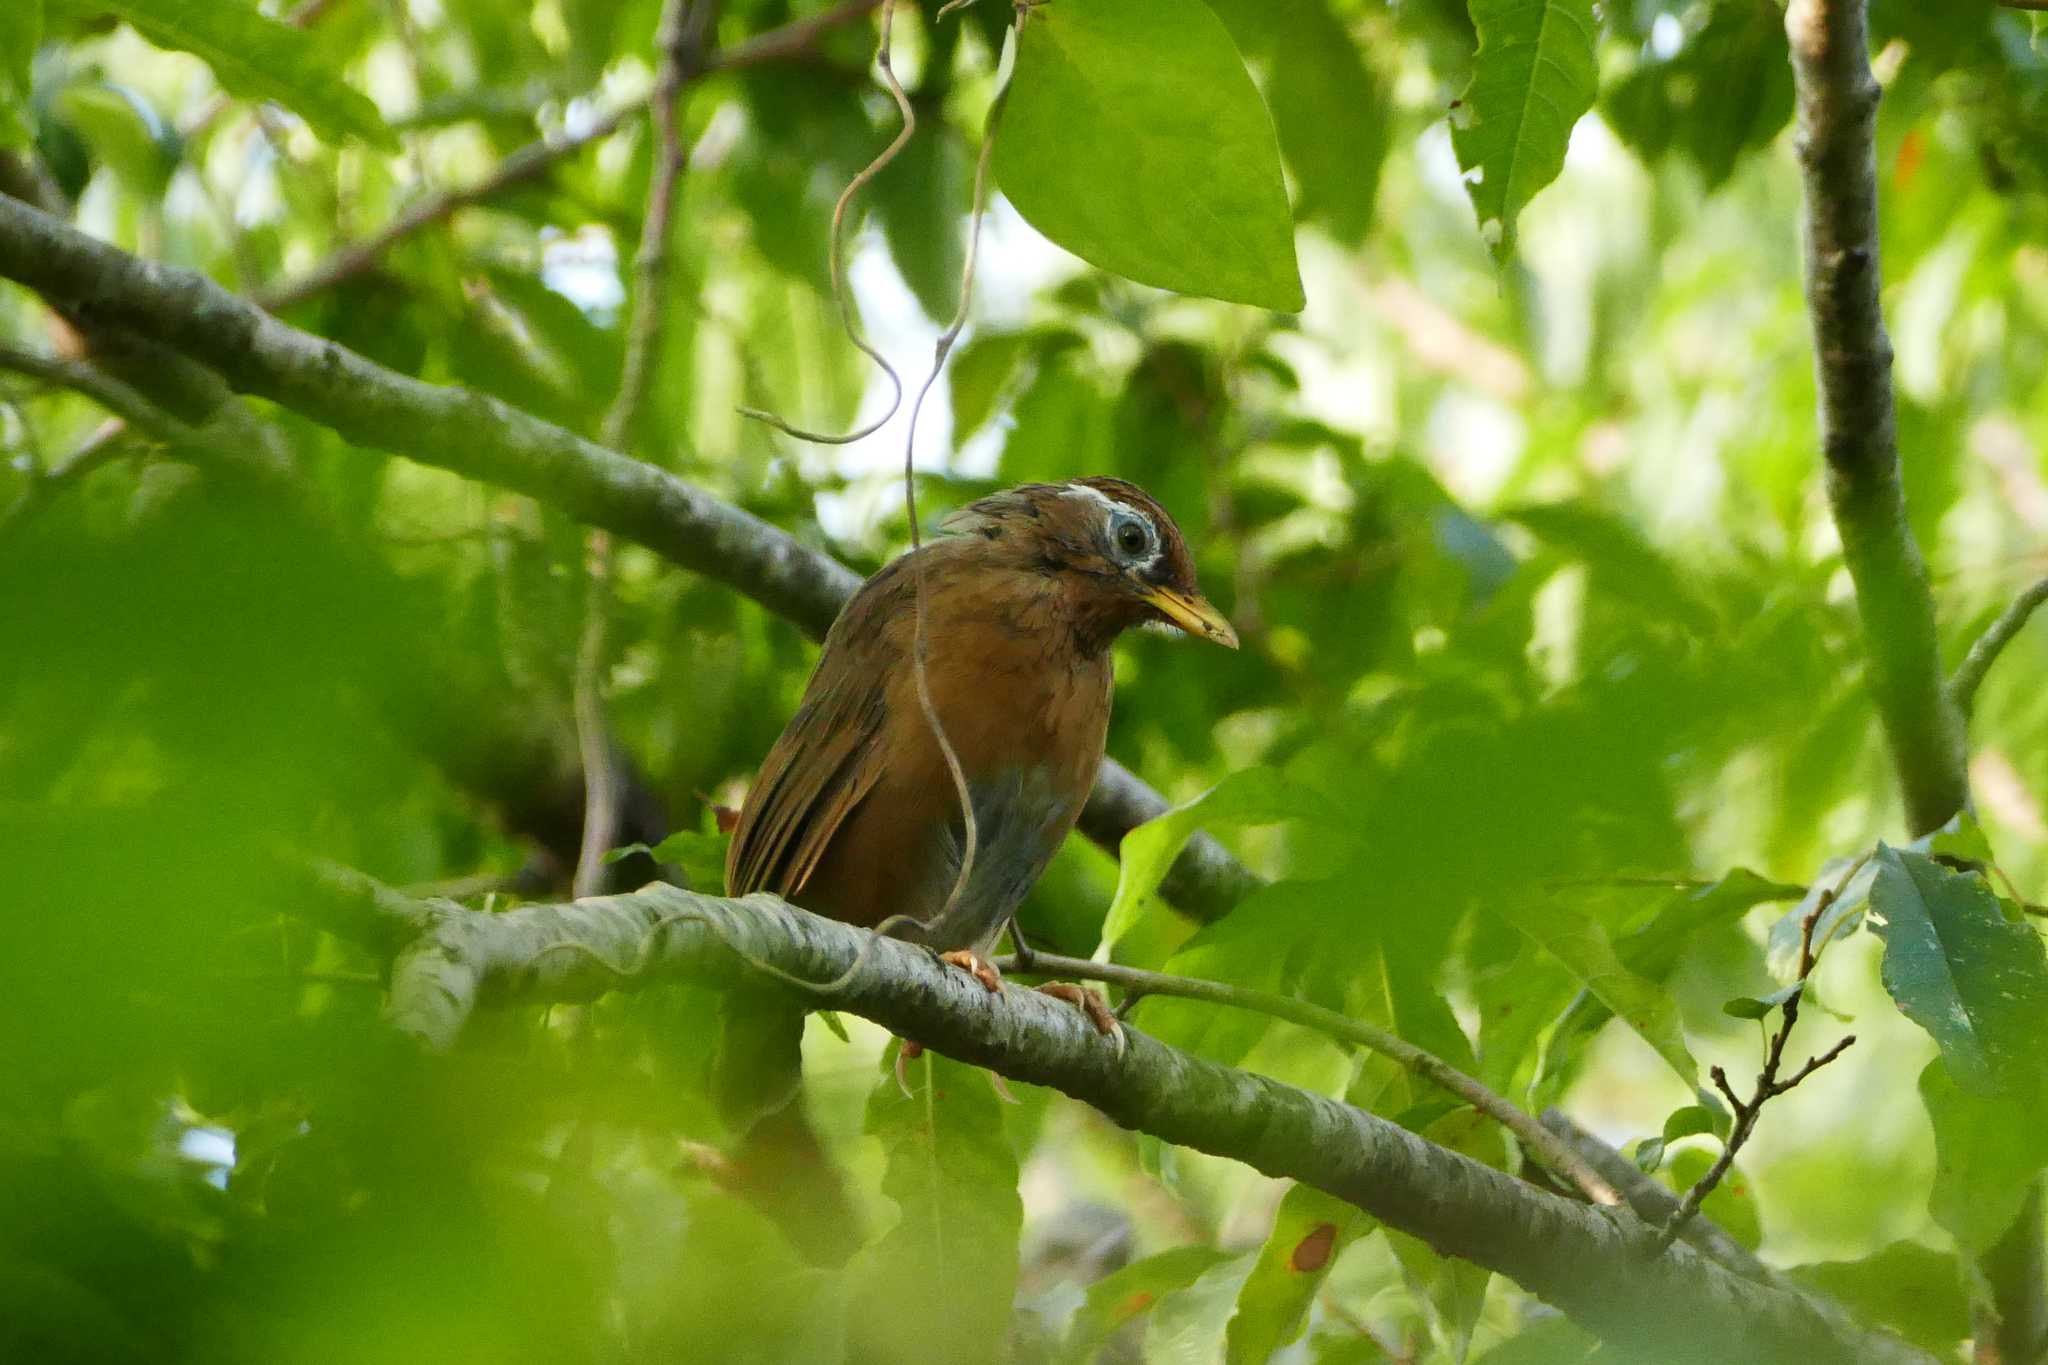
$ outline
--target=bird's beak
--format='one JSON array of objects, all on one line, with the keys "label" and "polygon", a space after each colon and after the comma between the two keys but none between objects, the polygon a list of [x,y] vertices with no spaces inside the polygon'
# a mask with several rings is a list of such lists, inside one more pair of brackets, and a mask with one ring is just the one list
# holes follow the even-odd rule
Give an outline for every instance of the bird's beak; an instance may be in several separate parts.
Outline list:
[{"label": "bird's beak", "polygon": [[1239,648],[1239,640],[1235,630],[1216,608],[1203,597],[1185,595],[1168,588],[1149,588],[1140,595],[1142,599],[1187,633],[1200,636],[1231,649]]}]

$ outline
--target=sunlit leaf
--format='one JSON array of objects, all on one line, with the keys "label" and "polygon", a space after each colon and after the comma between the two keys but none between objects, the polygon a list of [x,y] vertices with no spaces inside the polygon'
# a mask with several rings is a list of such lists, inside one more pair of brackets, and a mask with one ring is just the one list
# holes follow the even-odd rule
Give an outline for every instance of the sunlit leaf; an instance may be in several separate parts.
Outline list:
[{"label": "sunlit leaf", "polygon": [[1452,139],[1484,237],[1497,261],[1504,262],[1514,254],[1518,215],[1536,193],[1558,176],[1573,125],[1592,106],[1598,87],[1591,0],[1471,0],[1470,11],[1479,35],[1474,78],[1451,115]]},{"label": "sunlit leaf", "polygon": [[1225,27],[1201,0],[1107,0],[1103,3],[1035,5],[1024,13],[1005,119],[994,156],[997,183],[1022,215],[1049,238],[1098,266],[1146,284],[1289,312],[1304,306],[1273,123]]},{"label": "sunlit leaf", "polygon": [[1164,1295],[1148,1320],[1145,1337],[1145,1359],[1159,1361],[1204,1361],[1220,1359],[1227,1323],[1235,1310],[1240,1290],[1257,1263],[1258,1253],[1248,1252],[1212,1266],[1189,1285]]},{"label": "sunlit leaf", "polygon": [[1102,929],[1104,948],[1112,948],[1156,901],[1158,888],[1175,859],[1197,830],[1277,823],[1289,819],[1308,820],[1328,828],[1341,828],[1344,815],[1327,798],[1271,769],[1256,768],[1237,771],[1212,788],[1130,831],[1121,842],[1118,890]]}]

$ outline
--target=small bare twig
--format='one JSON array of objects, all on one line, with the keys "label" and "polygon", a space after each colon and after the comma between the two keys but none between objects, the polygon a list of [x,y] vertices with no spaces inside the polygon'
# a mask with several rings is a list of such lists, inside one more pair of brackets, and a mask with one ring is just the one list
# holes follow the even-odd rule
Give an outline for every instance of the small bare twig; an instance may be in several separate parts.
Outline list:
[{"label": "small bare twig", "polygon": [[1670,1246],[1725,1176],[1738,1152],[1751,1137],[1764,1104],[1788,1091],[1837,1058],[1856,1041],[1853,1034],[1845,1035],[1824,1053],[1811,1057],[1789,1076],[1779,1077],[1785,1048],[1798,1019],[1801,1000],[1823,944],[1814,942],[1816,927],[1873,853],[1867,852],[1849,867],[1835,887],[1824,891],[1801,923],[1801,939],[1795,987],[1783,1002],[1779,1024],[1767,1041],[1764,1061],[1750,1098],[1746,1101],[1735,1093],[1722,1066],[1715,1065],[1709,1075],[1734,1114],[1730,1132],[1717,1159],[1692,1187],[1659,1232],[1657,1245],[1660,1252]]},{"label": "small bare twig", "polygon": [[[669,269],[668,240],[685,159],[677,109],[683,92],[704,69],[704,52],[714,30],[719,0],[665,0],[658,29],[660,65],[650,103],[656,135],[654,168],[634,266],[633,306],[627,326],[621,384],[604,420],[601,439],[611,450],[628,451],[660,347]],[[617,838],[619,784],[610,732],[604,713],[602,679],[610,605],[611,538],[604,529],[589,531],[584,619],[577,656],[574,702],[579,747],[585,778],[585,813],[573,890],[577,898],[596,894],[602,887],[606,854]]]},{"label": "small bare twig", "polygon": [[[1976,640],[1950,678],[1947,688],[1955,705],[1967,717],[1971,711],[1978,688],[1997,657],[2025,625],[2035,611],[2048,601],[2048,577],[2044,577],[2023,590]],[[2039,8],[2048,10],[2048,0],[2041,0]]]}]

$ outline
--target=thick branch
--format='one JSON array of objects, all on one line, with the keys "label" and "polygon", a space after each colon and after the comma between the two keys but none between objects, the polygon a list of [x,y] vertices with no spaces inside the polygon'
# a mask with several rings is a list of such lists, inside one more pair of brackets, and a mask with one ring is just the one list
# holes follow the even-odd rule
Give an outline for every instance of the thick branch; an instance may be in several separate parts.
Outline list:
[{"label": "thick branch", "polygon": [[[732,902],[658,885],[634,894],[487,914],[430,903],[431,926],[394,961],[388,1014],[397,1025],[432,1046],[451,1046],[478,1003],[573,1001],[675,979],[729,981],[753,972],[744,959],[805,981],[844,983],[803,997],[812,1006],[856,1013],[968,1062],[1072,1094],[1127,1127],[1322,1188],[1451,1254],[1502,1272],[1601,1335],[1668,1361],[1930,1361],[1897,1340],[1832,1323],[1803,1298],[1734,1276],[1684,1243],[1656,1253],[1653,1229],[1630,1213],[1567,1201],[1433,1144],[1390,1122],[1317,1095],[1188,1055],[1131,1029],[1121,1055],[1077,1011],[1033,992],[1011,990],[993,998],[967,974],[943,967],[926,951],[805,913],[765,895]],[[372,922],[389,922],[390,906],[371,902]]]},{"label": "thick branch", "polygon": [[1961,720],[1942,682],[1934,610],[1925,567],[1907,519],[1894,417],[1890,344],[1883,321],[1873,133],[1880,91],[1870,69],[1864,0],[1793,0],[1785,17],[1797,92],[1800,161],[1804,175],[1807,294],[1815,342],[1828,493],[1857,595],[1876,700],[1915,836],[1937,828],[1962,809],[1968,797]]},{"label": "thick branch", "polygon": [[[431,385],[391,371],[333,342],[293,328],[199,275],[132,257],[14,199],[0,197],[0,276],[17,280],[84,316],[128,328],[218,369],[237,390],[271,399],[331,428],[357,445],[378,448],[527,494],[585,523],[640,543],[683,567],[729,585],[819,638],[860,581],[852,571],[783,531],[652,466],[636,462],[494,399],[459,387]],[[1205,919],[1219,916],[1255,882],[1215,841],[1199,836],[1176,864],[1162,890],[1174,903]],[[1086,834],[1113,849],[1127,830],[1167,808],[1163,798],[1115,762],[1106,759],[1080,824]]]}]

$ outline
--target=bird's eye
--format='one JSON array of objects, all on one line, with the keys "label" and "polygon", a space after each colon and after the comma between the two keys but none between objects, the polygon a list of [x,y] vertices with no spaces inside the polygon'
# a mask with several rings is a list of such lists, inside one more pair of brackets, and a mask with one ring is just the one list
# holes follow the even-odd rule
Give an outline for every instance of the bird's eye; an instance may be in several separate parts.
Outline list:
[{"label": "bird's eye", "polygon": [[1135,558],[1143,554],[1148,548],[1148,537],[1142,524],[1132,518],[1120,522],[1113,530],[1117,547],[1126,556]]}]

